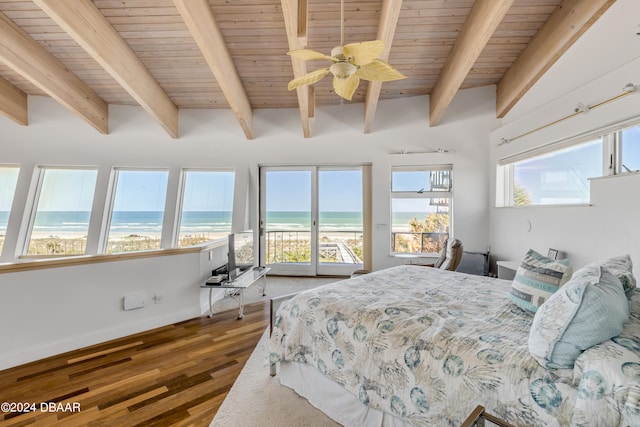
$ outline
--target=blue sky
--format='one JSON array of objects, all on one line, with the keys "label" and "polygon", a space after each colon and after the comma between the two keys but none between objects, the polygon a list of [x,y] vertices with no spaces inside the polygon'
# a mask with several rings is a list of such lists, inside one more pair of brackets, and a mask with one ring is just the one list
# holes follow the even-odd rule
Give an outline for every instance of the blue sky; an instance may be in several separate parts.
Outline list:
[{"label": "blue sky", "polygon": [[224,211],[228,212],[232,211],[234,191],[234,179],[235,173],[231,171],[209,172],[211,171],[187,171],[185,175],[185,179],[183,207],[183,211]]},{"label": "blue sky", "polygon": [[[58,211],[91,209],[96,177],[96,170],[66,170],[48,169],[38,209]],[[164,210],[168,175],[168,171],[135,171],[121,170],[114,210],[147,211],[160,211]],[[188,211],[231,211],[233,198],[233,172],[220,172],[188,171],[186,180],[184,209]],[[322,211],[335,212],[357,212],[362,210],[362,179],[360,170],[333,171],[319,169],[319,206]],[[309,211],[311,195],[311,171],[269,171],[267,211]],[[631,170],[640,170],[640,125],[623,131],[623,163]],[[19,171],[19,167],[0,167],[0,212],[10,210]],[[414,210],[413,202],[396,205],[399,210]]]},{"label": "blue sky", "polygon": [[[318,182],[319,194],[319,207],[322,212],[362,212],[362,174],[360,170],[345,170],[341,171],[327,170],[320,170]],[[311,182],[312,172],[307,170],[300,170],[296,171],[268,171],[267,176],[267,211],[305,212],[310,210],[311,198]]]},{"label": "blue sky", "polygon": [[19,171],[19,167],[0,167],[0,211],[10,211],[17,181]]},{"label": "blue sky", "polygon": [[97,170],[63,169],[46,169],[38,204],[38,211],[91,211],[97,174]]}]

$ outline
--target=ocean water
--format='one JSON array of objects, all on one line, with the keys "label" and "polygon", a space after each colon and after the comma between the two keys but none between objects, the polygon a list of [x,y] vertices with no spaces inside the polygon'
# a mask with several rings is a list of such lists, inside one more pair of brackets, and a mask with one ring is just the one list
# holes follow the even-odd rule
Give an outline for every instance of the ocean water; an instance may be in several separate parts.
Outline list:
[{"label": "ocean water", "polygon": [[[34,234],[43,235],[72,234],[86,233],[89,224],[90,212],[42,211],[37,214],[34,225]],[[111,223],[111,232],[126,235],[160,234],[162,228],[163,212],[149,211],[115,211]],[[231,228],[232,212],[212,212],[193,211],[182,213],[181,233],[194,234],[212,232],[228,232]],[[362,214],[358,212],[320,212],[319,223],[322,230],[332,231],[361,230],[363,225]],[[269,231],[277,230],[294,231],[310,229],[310,212],[271,212],[267,213],[267,222]],[[423,219],[424,213],[416,213],[407,212],[393,214],[393,230],[398,231],[408,229],[408,222],[413,218]],[[0,234],[5,234],[9,212],[0,211]]]},{"label": "ocean water", "polygon": [[[319,217],[319,223],[321,230],[331,231],[362,230],[363,224],[362,212],[320,212]],[[310,227],[310,220],[311,216],[310,212],[267,212],[267,218],[268,230],[308,230]],[[425,213],[421,212],[401,212],[399,213],[394,213],[392,221],[392,229],[395,231],[409,231],[409,221],[414,218],[421,220],[425,218]]]},{"label": "ocean water", "polygon": [[[33,235],[43,235],[86,234],[89,225],[90,211],[71,212],[67,211],[39,211],[34,222]],[[110,232],[124,235],[159,235],[162,230],[163,212],[155,211],[115,211],[112,216]],[[196,234],[202,232],[228,232],[231,228],[231,212],[196,212],[183,212],[181,228],[183,234]],[[5,234],[9,212],[0,211],[0,234]]]}]

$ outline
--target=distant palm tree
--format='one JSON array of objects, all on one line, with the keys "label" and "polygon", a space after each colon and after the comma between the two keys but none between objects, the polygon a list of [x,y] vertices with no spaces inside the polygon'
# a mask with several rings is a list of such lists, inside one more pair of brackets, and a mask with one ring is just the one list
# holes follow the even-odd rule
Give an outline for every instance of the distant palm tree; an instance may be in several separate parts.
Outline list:
[{"label": "distant palm tree", "polygon": [[515,206],[521,206],[528,205],[532,204],[532,199],[529,191],[524,187],[514,182],[513,201]]}]

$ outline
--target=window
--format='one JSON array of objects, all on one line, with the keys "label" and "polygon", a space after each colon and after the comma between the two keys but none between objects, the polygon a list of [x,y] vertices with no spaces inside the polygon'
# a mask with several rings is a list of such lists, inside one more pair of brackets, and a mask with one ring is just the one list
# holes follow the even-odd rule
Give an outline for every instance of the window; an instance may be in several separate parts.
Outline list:
[{"label": "window", "polygon": [[0,254],[1,254],[7,229],[8,222],[18,178],[19,168],[11,166],[0,166]]},{"label": "window", "polygon": [[30,222],[27,255],[71,255],[84,254],[86,249],[86,242],[97,175],[97,170],[90,169],[41,168],[36,196],[36,208]]},{"label": "window", "polygon": [[168,171],[142,170],[131,170],[117,169],[115,177],[115,192],[112,205],[108,231],[106,253],[116,253],[159,249],[161,245],[161,239],[168,179]]},{"label": "window", "polygon": [[391,250],[395,253],[437,253],[441,251],[443,244],[449,236],[450,228],[452,177],[450,164],[442,166],[406,167],[393,167],[391,175],[391,201],[392,219]]},{"label": "window", "polygon": [[620,173],[640,171],[640,126],[636,126],[622,130],[619,134],[620,146],[620,168],[617,169],[621,172]]},{"label": "window", "polygon": [[185,247],[225,237],[231,232],[231,228],[235,173],[231,171],[204,171],[186,170],[183,175],[183,182],[182,201],[178,239],[178,247]]},{"label": "window", "polygon": [[640,125],[628,126],[633,122],[627,120],[622,122],[568,139],[540,146],[539,148],[503,159],[498,162],[496,178],[496,206],[553,205],[578,204],[590,204],[590,192],[589,179],[605,176],[636,172],[640,172]]},{"label": "window", "polygon": [[581,144],[571,146],[512,163],[508,166],[513,175],[511,193],[512,206],[533,205],[586,204],[590,201],[589,183],[588,179],[593,177],[602,176],[603,154],[603,147],[602,138],[597,138]]}]

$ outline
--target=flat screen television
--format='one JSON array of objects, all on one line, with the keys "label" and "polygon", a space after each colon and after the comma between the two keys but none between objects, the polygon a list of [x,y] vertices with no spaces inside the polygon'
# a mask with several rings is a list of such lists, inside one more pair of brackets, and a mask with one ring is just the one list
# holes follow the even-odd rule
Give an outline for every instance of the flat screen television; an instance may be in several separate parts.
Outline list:
[{"label": "flat screen television", "polygon": [[245,231],[230,234],[228,242],[229,247],[228,256],[228,263],[229,279],[232,279],[255,266],[254,235],[252,230],[245,230]]}]

